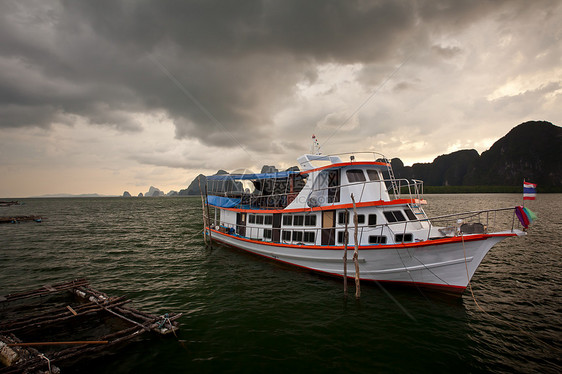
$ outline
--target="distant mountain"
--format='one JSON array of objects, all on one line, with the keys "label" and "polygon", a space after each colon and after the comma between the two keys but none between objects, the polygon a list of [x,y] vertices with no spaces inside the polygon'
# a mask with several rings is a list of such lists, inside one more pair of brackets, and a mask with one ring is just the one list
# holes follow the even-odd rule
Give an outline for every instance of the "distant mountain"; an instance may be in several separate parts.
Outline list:
[{"label": "distant mountain", "polygon": [[[202,191],[201,191],[202,188],[204,193],[204,187],[207,182],[206,176],[199,174],[190,184],[187,189],[183,189],[179,191],[178,195],[182,196],[193,195],[201,195]],[[222,169],[217,171],[216,175],[227,174],[229,173]],[[201,189],[200,188],[201,185]]]},{"label": "distant mountain", "polygon": [[60,198],[64,197],[65,198],[79,198],[100,197],[114,197],[117,195],[101,195],[96,193],[86,194],[72,194],[61,193],[57,194],[47,194],[39,196],[35,196],[38,198]]},{"label": "distant mountain", "polygon": [[206,178],[203,174],[199,174],[190,184],[186,189],[184,189],[180,190],[178,194],[181,196],[194,195],[201,195],[201,191],[200,186],[202,187],[204,186],[206,182]]},{"label": "distant mountain", "polygon": [[518,185],[525,178],[542,186],[562,186],[562,128],[545,121],[530,121],[522,124],[514,128],[505,136],[500,139],[487,151],[483,152],[478,161],[465,179],[465,184],[480,185]]},{"label": "distant mountain", "polygon": [[[396,178],[402,178],[423,180],[426,186],[517,186],[522,184],[523,179],[539,184],[539,188],[549,187],[562,188],[562,128],[545,121],[529,121],[516,126],[507,134],[494,143],[491,148],[480,155],[476,150],[462,150],[439,156],[430,163],[416,163],[411,166],[405,166],[399,158],[392,159],[391,163]],[[200,174],[191,183],[187,189],[179,191],[179,195],[200,195],[199,180],[203,187],[206,182],[205,176]],[[264,165],[261,172],[266,173],[278,171],[275,166]],[[228,174],[223,169],[216,174]]]},{"label": "distant mountain", "polygon": [[438,157],[431,163],[418,163],[405,167],[400,159],[390,160],[397,178],[420,179],[428,186],[514,186],[522,184],[523,179],[536,183],[543,187],[562,187],[562,128],[545,121],[530,121],[521,124],[514,128],[506,135],[494,143],[490,149],[479,155],[476,150],[462,150]]},{"label": "distant mountain", "polygon": [[158,197],[166,195],[159,189],[153,186],[150,186],[149,191],[144,194],[144,197]]}]

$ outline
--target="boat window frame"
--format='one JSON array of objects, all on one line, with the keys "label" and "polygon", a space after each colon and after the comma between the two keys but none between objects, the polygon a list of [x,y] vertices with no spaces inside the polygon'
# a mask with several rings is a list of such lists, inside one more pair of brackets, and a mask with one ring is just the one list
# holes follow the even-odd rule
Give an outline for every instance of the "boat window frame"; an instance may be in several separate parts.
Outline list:
[{"label": "boat window frame", "polygon": [[[381,177],[379,171],[375,169],[366,169],[367,175],[369,179],[369,181],[380,181],[381,179]],[[376,178],[372,178],[372,172],[374,172],[376,176]]]},{"label": "boat window frame", "polygon": [[[344,238],[345,230],[339,230],[341,231],[337,231],[337,242],[340,244],[345,244],[344,242]],[[348,245],[349,243],[349,237],[348,239]]]},{"label": "boat window frame", "polygon": [[304,226],[316,226],[317,222],[317,218],[316,214],[309,214],[304,216]]},{"label": "boat window frame", "polygon": [[314,231],[304,231],[303,234],[303,240],[301,240],[305,243],[315,243],[316,239],[316,235]]},{"label": "boat window frame", "polygon": [[[292,241],[295,242],[302,242],[303,236],[303,231],[299,230],[293,230],[292,233]],[[296,236],[300,236],[300,240],[299,238],[296,238]]]},{"label": "boat window frame", "polygon": [[342,211],[338,212],[338,224],[343,225],[345,225],[345,215],[347,215],[347,218],[348,224],[350,223],[349,218],[349,211]]},{"label": "boat window frame", "polygon": [[409,220],[413,221],[417,220],[417,218],[415,214],[412,210],[411,208],[406,208],[405,207],[404,212]]},{"label": "boat window frame", "polygon": [[413,238],[413,234],[411,233],[398,233],[396,234],[395,235],[395,242],[398,243],[410,243],[414,241]]},{"label": "boat window frame", "polygon": [[273,231],[274,230],[270,229],[267,228],[263,230],[263,238],[271,240],[272,239],[272,235]]},{"label": "boat window frame", "polygon": [[[383,211],[383,215],[384,215],[388,223],[404,222],[408,221],[407,220],[402,211],[403,210],[390,210],[386,211]],[[390,219],[391,216],[394,219]]]},{"label": "boat window frame", "polygon": [[[346,172],[346,177],[349,183],[357,183],[366,182],[367,180],[363,169],[347,169]],[[361,177],[358,176],[361,175]]]},{"label": "boat window frame", "polygon": [[383,235],[369,235],[368,239],[368,243],[371,244],[386,244],[387,242],[387,236]]}]

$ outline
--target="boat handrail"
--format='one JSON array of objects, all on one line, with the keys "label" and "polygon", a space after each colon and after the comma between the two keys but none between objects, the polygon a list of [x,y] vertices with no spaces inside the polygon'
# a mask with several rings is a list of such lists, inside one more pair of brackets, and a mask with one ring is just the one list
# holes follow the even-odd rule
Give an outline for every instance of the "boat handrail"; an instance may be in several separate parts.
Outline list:
[{"label": "boat handrail", "polygon": [[[456,222],[451,226],[436,226],[431,222],[431,218],[393,222],[386,222],[373,225],[365,224],[358,225],[358,240],[361,245],[366,245],[363,240],[364,235],[369,235],[376,234],[380,230],[380,236],[391,235],[389,244],[398,244],[417,241],[412,238],[412,241],[405,241],[406,234],[413,233],[420,229],[413,228],[411,225],[422,222],[429,222],[429,226],[421,230],[427,231],[427,236],[422,240],[429,240],[441,237],[456,237],[469,234],[462,231],[463,224],[480,223],[483,230],[482,234],[490,232],[493,225],[494,232],[503,231],[509,231],[514,232],[515,220],[515,210],[512,208],[501,208],[476,211],[463,212],[456,214],[451,214],[435,217],[437,219],[450,218],[470,214],[464,219],[476,217],[479,218],[473,221]],[[315,238],[320,238],[324,230],[333,230],[333,235],[344,230],[344,226],[336,225],[330,228],[304,226],[277,227],[268,226],[251,226],[222,222],[219,219],[211,218],[211,224],[216,228],[221,226],[227,228],[234,228],[237,234],[243,226],[245,233],[243,237],[254,240],[261,240],[265,242],[274,242],[271,238],[259,239],[260,230],[269,230],[290,231],[292,237],[292,232],[296,231],[303,232],[314,232]],[[513,211],[512,216],[512,223],[511,230],[501,230],[494,226],[499,225],[506,226],[508,222],[496,222],[499,220],[496,216],[491,220],[488,213],[484,219],[480,219],[479,215],[484,213],[499,212],[506,212]],[[280,235],[280,243],[291,244],[296,244],[293,240],[287,241],[282,240]],[[396,235],[402,233],[402,242],[395,241]],[[316,239],[314,243],[301,243],[304,245],[318,245]],[[347,228],[351,232],[356,231],[352,225]],[[343,243],[331,245],[339,246],[343,245]],[[335,244],[337,236],[333,239]],[[375,245],[380,243],[370,243]],[[440,231],[442,230],[446,231],[446,233]]]},{"label": "boat handrail", "polygon": [[501,211],[514,210],[514,207],[511,207],[507,208],[503,208],[489,209],[473,211],[469,211],[450,214],[437,216],[429,217],[422,219],[420,219],[420,221],[433,220],[437,220],[445,218],[451,218],[466,215],[470,215],[472,216],[477,215],[483,213],[497,212]]},{"label": "boat handrail", "polygon": [[[383,192],[387,191],[386,183],[391,183],[397,187],[397,191],[394,196],[390,201],[401,199],[404,194],[414,201],[423,201],[423,181],[413,179],[409,180],[404,178],[399,179],[385,179],[364,181],[341,184],[334,186],[318,187],[313,185],[312,188],[308,189],[308,194],[304,197],[308,200],[312,194],[316,193],[357,186],[362,186],[361,194],[357,198],[357,202],[365,202],[364,195],[365,189],[371,186],[377,185],[380,187],[385,186],[385,189],[379,188],[379,200],[383,200]],[[281,193],[266,194],[248,193],[238,190],[231,190],[227,191],[209,191],[209,195],[228,197],[241,197],[240,205],[250,206],[254,209],[266,210],[275,209],[284,209],[296,198],[302,190],[295,192],[286,191]],[[335,201],[322,201],[321,206],[331,205]],[[267,200],[265,204],[261,203],[255,204],[261,200]],[[368,201],[372,201],[371,197]]]}]

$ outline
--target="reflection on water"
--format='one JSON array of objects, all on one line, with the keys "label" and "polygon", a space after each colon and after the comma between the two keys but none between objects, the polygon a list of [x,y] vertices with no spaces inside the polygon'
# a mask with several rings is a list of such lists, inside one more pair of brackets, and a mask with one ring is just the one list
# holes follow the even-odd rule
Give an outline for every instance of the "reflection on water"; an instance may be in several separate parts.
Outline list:
[{"label": "reflection on water", "polygon": [[[540,217],[525,237],[505,240],[490,251],[473,278],[474,295],[486,314],[479,310],[469,292],[456,299],[422,292],[414,288],[380,288],[375,285],[362,286],[362,300],[344,299],[341,282],[283,266],[218,245],[211,250],[204,248],[201,235],[201,202],[193,198],[166,198],[28,199],[26,205],[3,208],[0,214],[38,214],[47,218],[44,222],[0,226],[0,294],[86,276],[94,287],[112,295],[127,295],[135,301],[135,306],[153,312],[182,311],[180,339],[144,338],[108,356],[67,368],[64,372],[171,372],[261,372],[265,371],[334,372],[526,371],[560,372],[560,353],[551,346],[561,347],[561,283],[559,239],[561,195],[539,195],[538,200],[527,204]],[[491,195],[427,195],[429,216],[453,213],[460,210],[491,209],[521,204],[521,195],[497,194]]]}]

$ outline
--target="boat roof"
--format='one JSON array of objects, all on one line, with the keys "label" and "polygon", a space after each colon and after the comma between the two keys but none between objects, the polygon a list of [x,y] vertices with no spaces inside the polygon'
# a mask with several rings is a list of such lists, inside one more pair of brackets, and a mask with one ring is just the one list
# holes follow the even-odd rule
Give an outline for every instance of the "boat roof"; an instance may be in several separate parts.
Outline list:
[{"label": "boat roof", "polygon": [[[381,154],[374,152],[356,152],[352,153],[344,153],[332,155],[305,154],[297,159],[302,170],[294,170],[269,173],[254,173],[232,174],[219,174],[207,176],[207,180],[216,181],[223,181],[277,179],[284,179],[290,176],[299,174],[304,175],[323,170],[341,168],[348,166],[367,166],[385,169],[390,166],[388,160]],[[342,161],[342,157],[349,157],[349,161]],[[322,163],[320,165],[316,164],[318,162]]]},{"label": "boat roof", "polygon": [[207,180],[223,181],[228,180],[250,180],[273,179],[283,179],[287,178],[291,175],[296,175],[302,173],[299,171],[281,171],[283,172],[265,173],[258,173],[236,174],[222,174],[207,176]]}]

